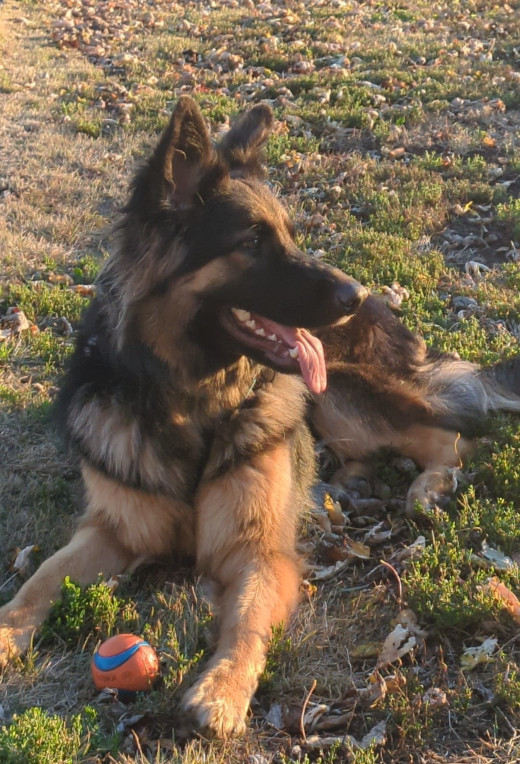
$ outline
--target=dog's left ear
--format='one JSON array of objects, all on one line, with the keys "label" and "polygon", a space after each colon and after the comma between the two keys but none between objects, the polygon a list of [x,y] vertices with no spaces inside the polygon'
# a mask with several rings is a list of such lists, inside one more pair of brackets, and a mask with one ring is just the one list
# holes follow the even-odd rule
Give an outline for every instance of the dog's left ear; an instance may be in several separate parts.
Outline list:
[{"label": "dog's left ear", "polygon": [[274,118],[271,108],[265,104],[259,104],[244,115],[230,130],[223,138],[218,148],[220,153],[228,166],[231,176],[250,175],[264,176],[262,161],[261,150],[272,130]]}]

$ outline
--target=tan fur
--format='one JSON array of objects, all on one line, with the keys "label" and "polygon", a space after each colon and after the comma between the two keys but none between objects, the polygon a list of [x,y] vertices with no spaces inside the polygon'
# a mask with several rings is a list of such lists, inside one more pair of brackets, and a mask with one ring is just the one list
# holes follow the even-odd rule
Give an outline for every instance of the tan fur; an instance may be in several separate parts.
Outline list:
[{"label": "tan fur", "polygon": [[286,444],[281,445],[260,455],[233,473],[217,479],[202,487],[197,497],[197,555],[199,567],[220,585],[220,635],[216,652],[207,671],[188,693],[184,701],[185,707],[195,718],[197,725],[211,729],[221,736],[226,736],[236,729],[242,729],[245,712],[265,664],[266,647],[273,625],[287,621],[297,603],[300,577],[300,564],[294,553],[297,514],[293,501],[293,482],[290,447]]},{"label": "tan fur", "polygon": [[329,390],[326,394],[319,397],[319,403],[313,410],[313,424],[325,445],[331,448],[342,462],[364,459],[379,449],[390,445],[395,434],[383,421],[379,430],[370,430],[356,412],[352,412],[346,407],[343,395],[335,390]]},{"label": "tan fur", "polygon": [[87,497],[87,509],[82,525],[97,524],[112,529],[119,542],[136,557],[144,559],[163,556],[177,552],[185,554],[194,554],[195,549],[193,512],[190,506],[164,496],[149,494],[126,487],[110,479],[83,463],[82,471]]}]

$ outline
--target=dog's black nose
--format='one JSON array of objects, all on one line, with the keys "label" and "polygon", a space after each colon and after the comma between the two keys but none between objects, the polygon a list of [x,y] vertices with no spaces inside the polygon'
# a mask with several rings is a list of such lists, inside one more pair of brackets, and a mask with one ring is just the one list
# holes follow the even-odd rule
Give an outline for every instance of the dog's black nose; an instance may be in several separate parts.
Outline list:
[{"label": "dog's black nose", "polygon": [[344,281],[336,287],[336,300],[339,304],[344,314],[352,314],[360,306],[369,293],[367,289],[356,281],[349,279],[348,281]]}]

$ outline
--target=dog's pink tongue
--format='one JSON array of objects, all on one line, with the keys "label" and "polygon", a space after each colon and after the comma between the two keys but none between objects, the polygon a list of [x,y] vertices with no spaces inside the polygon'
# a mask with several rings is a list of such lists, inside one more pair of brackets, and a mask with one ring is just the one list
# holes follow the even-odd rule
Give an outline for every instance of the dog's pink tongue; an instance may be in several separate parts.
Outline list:
[{"label": "dog's pink tongue", "polygon": [[327,381],[326,368],[323,347],[321,341],[312,335],[305,329],[296,329],[297,336],[296,345],[299,352],[299,360],[301,372],[304,380],[307,386],[313,393],[318,394],[324,392],[327,386]]},{"label": "dog's pink tongue", "polygon": [[278,327],[278,332],[289,346],[298,348],[300,369],[304,380],[307,386],[313,393],[318,394],[324,392],[327,386],[327,378],[326,367],[323,348],[321,341],[315,337],[308,331],[302,328]]}]

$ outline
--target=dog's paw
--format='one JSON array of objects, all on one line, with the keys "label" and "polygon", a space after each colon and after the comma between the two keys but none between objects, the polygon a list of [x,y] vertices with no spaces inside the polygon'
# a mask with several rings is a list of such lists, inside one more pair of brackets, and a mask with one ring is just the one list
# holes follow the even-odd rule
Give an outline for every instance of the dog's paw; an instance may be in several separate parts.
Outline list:
[{"label": "dog's paw", "polygon": [[458,469],[454,468],[443,467],[436,470],[428,470],[419,475],[412,484],[408,492],[406,503],[406,512],[412,515],[418,504],[423,511],[430,512],[441,506],[445,505],[450,495],[456,491],[458,483],[457,478]]},{"label": "dog's paw", "polygon": [[246,725],[246,717],[253,688],[250,691],[243,686],[243,677],[238,676],[230,667],[218,665],[206,671],[184,697],[182,705],[186,715],[186,722],[190,728],[209,736],[224,739],[244,732]]},{"label": "dog's paw", "polygon": [[20,633],[15,629],[8,626],[4,626],[0,624],[0,672],[4,669],[10,661],[17,657],[29,646],[30,640],[30,635],[25,645],[25,639],[22,639]]},{"label": "dog's paw", "polygon": [[4,669],[9,662],[18,657],[30,647],[31,642],[34,631],[34,626],[28,624],[27,620],[22,617],[23,614],[9,603],[0,609],[0,670]]}]

